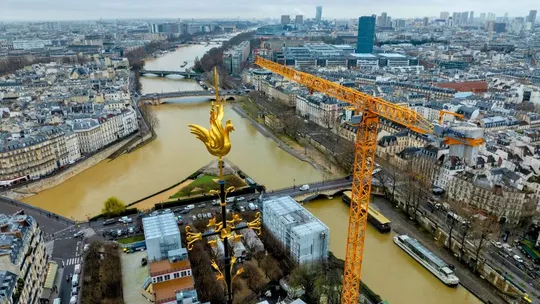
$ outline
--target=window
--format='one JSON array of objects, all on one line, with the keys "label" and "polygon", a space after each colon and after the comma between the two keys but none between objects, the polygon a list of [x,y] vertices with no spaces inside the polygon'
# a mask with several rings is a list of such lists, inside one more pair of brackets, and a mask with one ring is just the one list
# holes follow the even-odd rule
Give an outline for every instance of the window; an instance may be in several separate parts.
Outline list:
[{"label": "window", "polygon": [[174,277],[175,279],[180,277],[180,273],[176,272],[175,274],[174,272]]},{"label": "window", "polygon": [[162,282],[163,280],[163,276],[158,276],[157,278],[157,282]]}]

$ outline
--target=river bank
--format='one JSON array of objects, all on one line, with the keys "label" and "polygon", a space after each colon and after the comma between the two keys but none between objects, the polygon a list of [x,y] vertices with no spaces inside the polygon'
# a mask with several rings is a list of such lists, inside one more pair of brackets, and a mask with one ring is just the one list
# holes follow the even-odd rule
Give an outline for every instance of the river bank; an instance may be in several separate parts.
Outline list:
[{"label": "river bank", "polygon": [[136,134],[116,143],[101,151],[83,160],[77,162],[58,174],[43,178],[20,187],[10,189],[0,193],[1,196],[16,200],[20,200],[34,195],[40,192],[56,186],[83,172],[84,171],[105,160],[111,155],[120,149],[132,140],[138,134]]},{"label": "river bank", "polygon": [[276,142],[281,149],[300,160],[309,164],[324,174],[324,178],[337,178],[345,176],[346,174],[345,170],[338,165],[332,162],[327,156],[307,142],[301,143],[290,137],[284,134],[273,131],[260,122],[247,111],[242,108],[239,104],[233,104],[232,109],[241,116],[249,121],[260,133]]}]

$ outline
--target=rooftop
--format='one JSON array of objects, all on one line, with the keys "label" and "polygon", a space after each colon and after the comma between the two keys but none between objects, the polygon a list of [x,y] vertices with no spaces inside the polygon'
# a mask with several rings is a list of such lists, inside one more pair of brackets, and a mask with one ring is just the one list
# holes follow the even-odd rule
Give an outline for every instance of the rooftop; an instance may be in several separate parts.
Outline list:
[{"label": "rooftop", "polygon": [[168,302],[172,300],[176,300],[176,294],[181,291],[194,289],[194,282],[192,276],[187,276],[181,278],[175,279],[153,284],[152,287],[155,294],[155,303],[163,303]]},{"label": "rooftop", "polygon": [[149,216],[142,218],[143,222],[145,239],[149,240],[150,239],[160,238],[161,237],[171,235],[179,235],[180,233],[178,227],[177,221],[176,221],[173,213],[161,213],[163,214]]},{"label": "rooftop", "polygon": [[180,270],[189,269],[191,268],[189,260],[186,260],[188,259],[180,261],[172,262],[168,260],[163,260],[150,263],[149,269],[150,271],[150,275],[153,276]]}]

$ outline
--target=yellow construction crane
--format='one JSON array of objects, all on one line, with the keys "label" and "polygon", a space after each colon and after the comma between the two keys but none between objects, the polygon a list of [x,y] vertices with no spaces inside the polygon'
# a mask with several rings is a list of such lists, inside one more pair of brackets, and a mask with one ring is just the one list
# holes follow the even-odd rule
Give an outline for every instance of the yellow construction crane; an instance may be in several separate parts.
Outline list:
[{"label": "yellow construction crane", "polygon": [[[363,258],[365,237],[367,224],[367,213],[371,190],[372,174],[375,163],[375,152],[377,145],[378,126],[379,116],[390,120],[421,134],[433,133],[433,125],[418,113],[410,109],[332,82],[256,56],[255,64],[259,66],[289,79],[307,87],[311,92],[318,91],[348,103],[355,108],[356,113],[362,113],[362,120],[358,127],[355,145],[355,160],[353,172],[352,193],[350,209],[345,264],[341,303],[346,304],[358,304],[361,279],[361,270]],[[456,144],[465,144],[458,140]]]},{"label": "yellow construction crane", "polygon": [[440,110],[438,119],[438,123],[441,124],[442,124],[442,121],[445,114],[451,115],[463,120],[464,116],[465,115],[445,110]]}]

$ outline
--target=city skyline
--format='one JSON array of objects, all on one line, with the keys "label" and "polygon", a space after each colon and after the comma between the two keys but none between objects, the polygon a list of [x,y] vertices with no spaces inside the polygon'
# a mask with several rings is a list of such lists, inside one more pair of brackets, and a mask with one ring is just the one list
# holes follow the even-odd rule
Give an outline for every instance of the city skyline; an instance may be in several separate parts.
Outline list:
[{"label": "city skyline", "polygon": [[[487,8],[485,2],[478,0],[470,1],[460,0],[451,2],[418,0],[404,4],[393,0],[383,0],[376,3],[367,3],[360,6],[351,0],[323,1],[316,3],[307,3],[297,2],[293,5],[284,0],[273,1],[272,4],[263,4],[255,5],[251,2],[244,0],[231,1],[225,5],[221,2],[211,0],[203,3],[167,0],[152,3],[150,8],[147,1],[137,0],[117,0],[113,1],[101,0],[90,2],[59,0],[53,0],[45,2],[38,0],[4,0],[0,5],[0,21],[46,21],[53,20],[63,21],[111,19],[170,18],[188,19],[193,18],[238,18],[242,19],[261,18],[278,18],[283,14],[296,15],[303,15],[314,20],[316,13],[316,6],[323,6],[322,19],[344,19],[357,18],[363,15],[379,14],[385,12],[399,18],[409,18],[429,16],[438,16],[442,11],[454,12],[458,6],[460,11],[491,12],[499,16],[509,13],[509,17],[520,16],[526,16],[530,10],[537,9],[538,4],[532,0],[523,0],[518,4],[500,0],[491,1]],[[358,5],[358,9],[353,8]]]}]

